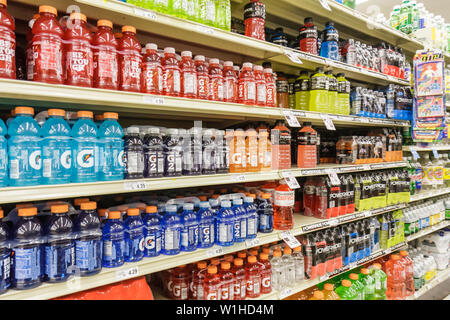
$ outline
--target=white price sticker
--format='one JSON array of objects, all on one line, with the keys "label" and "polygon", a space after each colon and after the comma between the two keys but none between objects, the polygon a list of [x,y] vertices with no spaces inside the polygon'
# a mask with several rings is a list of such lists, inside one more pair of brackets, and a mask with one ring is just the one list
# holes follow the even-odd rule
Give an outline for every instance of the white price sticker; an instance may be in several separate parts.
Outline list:
[{"label": "white price sticker", "polygon": [[299,64],[303,64],[303,63],[300,58],[300,55],[297,53],[293,51],[289,50],[284,50],[285,55],[294,63]]},{"label": "white price sticker", "polygon": [[249,247],[254,247],[259,245],[260,244],[260,240],[257,238],[253,238],[255,239],[249,239],[245,240],[246,246]]},{"label": "white price sticker", "polygon": [[298,240],[292,235],[290,231],[283,231],[285,232],[281,232],[280,235],[281,239],[292,249],[297,247],[301,245],[300,244]]},{"label": "white price sticker", "polygon": [[331,9],[328,3],[328,0],[319,0],[319,1],[323,8],[324,8],[329,11],[331,11]]},{"label": "white price sticker", "polygon": [[412,155],[415,161],[416,160],[420,158],[420,157],[418,153],[415,149],[412,149],[410,150]]},{"label": "white price sticker", "polygon": [[220,255],[224,254],[223,253],[223,249],[222,247],[218,247],[216,248],[212,248],[207,250],[206,252],[206,256],[209,257],[214,257]]},{"label": "white price sticker", "polygon": [[296,189],[300,188],[299,184],[296,178],[293,176],[292,172],[283,172],[281,173],[286,182],[291,189]]},{"label": "white price sticker", "polygon": [[361,123],[369,123],[369,119],[364,117],[362,117],[359,119]]},{"label": "white price sticker", "polygon": [[325,281],[329,279],[329,277],[327,274],[319,277],[319,281],[321,282]]},{"label": "white price sticker", "polygon": [[164,97],[158,97],[147,95],[143,95],[143,101],[146,103],[154,105],[163,105],[165,104],[165,100]]},{"label": "white price sticker", "polygon": [[240,182],[245,182],[246,180],[246,179],[245,175],[232,175],[231,178],[233,181]]},{"label": "white price sticker", "polygon": [[438,152],[434,147],[432,150],[434,158],[438,158],[439,156]]},{"label": "white price sticker", "polygon": [[329,115],[325,114],[321,114],[321,116],[325,125],[328,131],[329,130],[333,130],[335,131],[336,129],[334,125],[333,121]]},{"label": "white price sticker", "polygon": [[214,34],[214,30],[211,28],[206,27],[201,25],[197,25],[197,30],[204,33],[212,35]]},{"label": "white price sticker", "polygon": [[368,211],[364,213],[364,217],[371,217],[373,215],[372,211]]},{"label": "white price sticker", "polygon": [[286,298],[290,296],[295,293],[294,292],[293,289],[289,288],[285,288],[280,292],[279,296],[281,300],[282,299]]},{"label": "white price sticker", "polygon": [[286,119],[287,122],[290,127],[301,127],[300,122],[299,124],[298,120],[293,111],[289,110],[283,110],[283,114]]},{"label": "white price sticker", "polygon": [[147,183],[144,181],[136,181],[132,182],[124,182],[124,189],[127,190],[133,191],[138,190],[144,190],[148,189]]},{"label": "white price sticker", "polygon": [[135,266],[127,269],[116,271],[116,280],[123,280],[125,279],[137,277],[139,274],[139,270],[138,266]]},{"label": "white price sticker", "polygon": [[153,12],[145,10],[137,9],[139,8],[134,8],[134,14],[143,17],[148,18],[152,20],[157,20],[157,15]]},{"label": "white price sticker", "polygon": [[333,185],[340,185],[340,181],[338,176],[336,172],[336,170],[332,169],[327,169],[325,170],[329,177],[332,184]]},{"label": "white price sticker", "polygon": [[352,269],[356,267],[358,265],[357,262],[353,262],[349,264],[349,268]]}]

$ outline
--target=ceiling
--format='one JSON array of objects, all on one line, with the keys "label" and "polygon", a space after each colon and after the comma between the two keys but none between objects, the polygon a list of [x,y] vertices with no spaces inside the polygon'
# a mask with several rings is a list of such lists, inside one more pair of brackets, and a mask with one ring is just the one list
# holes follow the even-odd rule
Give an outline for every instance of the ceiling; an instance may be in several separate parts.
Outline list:
[{"label": "ceiling", "polygon": [[[393,9],[394,5],[401,5],[402,0],[368,0],[368,1],[358,4],[356,8],[360,11],[369,15],[379,12],[383,13],[387,19],[388,17],[389,19],[390,13]],[[438,0],[417,0],[417,3],[422,2],[427,10],[432,13],[436,15],[441,15],[445,19],[446,23],[450,23],[450,1]],[[357,0],[357,3],[360,2]],[[375,10],[379,9],[379,11]]]}]

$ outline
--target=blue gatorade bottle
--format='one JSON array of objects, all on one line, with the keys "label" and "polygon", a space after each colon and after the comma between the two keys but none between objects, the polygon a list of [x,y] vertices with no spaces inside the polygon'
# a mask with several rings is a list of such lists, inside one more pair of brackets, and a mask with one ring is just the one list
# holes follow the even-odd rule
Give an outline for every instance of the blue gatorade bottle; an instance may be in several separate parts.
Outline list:
[{"label": "blue gatorade bottle", "polygon": [[40,285],[43,272],[42,268],[43,264],[42,260],[43,256],[41,252],[42,234],[43,232],[41,224],[37,216],[37,207],[29,207],[27,208],[20,208],[18,211],[19,218],[13,228],[12,236],[11,273],[11,287],[18,289],[28,289],[36,287]]},{"label": "blue gatorade bottle", "polygon": [[262,193],[258,205],[257,209],[259,225],[258,226],[258,231],[264,233],[269,233],[273,231],[273,205],[271,201],[271,194],[267,193]]},{"label": "blue gatorade bottle", "polygon": [[108,219],[104,226],[102,230],[102,238],[103,246],[102,250],[103,254],[102,262],[102,266],[110,268],[119,267],[124,264],[124,255],[125,247],[124,232],[124,228],[123,224],[121,220],[121,215],[120,211],[112,211],[108,213]]},{"label": "blue gatorade bottle", "polygon": [[231,207],[231,201],[222,201],[221,208],[218,213],[216,217],[216,243],[222,246],[229,246],[233,245],[235,232],[234,230],[235,224],[235,215]]},{"label": "blue gatorade bottle", "polygon": [[258,216],[253,197],[245,197],[244,200],[244,207],[246,211],[247,219],[247,239],[251,239],[256,238],[258,229]]},{"label": "blue gatorade bottle", "polygon": [[97,202],[83,202],[80,207],[81,210],[74,222],[75,244],[75,265],[81,276],[88,276],[100,272],[102,265],[102,243],[101,238],[102,234],[101,227],[101,222],[96,210],[97,206]]},{"label": "blue gatorade bottle", "polygon": [[334,60],[339,61],[339,44],[338,46],[339,37],[337,29],[334,26],[334,22],[327,22],[325,28],[321,34],[321,43],[320,56]]},{"label": "blue gatorade bottle", "polygon": [[8,142],[9,168],[10,172],[9,179],[10,186],[23,186],[38,185],[42,176],[40,139],[39,135],[40,131],[40,127],[33,117],[34,112],[33,108],[27,107],[15,107],[16,117],[10,123],[8,130],[9,139]]},{"label": "blue gatorade bottle", "polygon": [[98,132],[100,149],[100,165],[98,177],[100,181],[123,180],[124,176],[124,143],[123,139],[124,133],[122,128],[118,122],[118,114],[111,112],[104,112],[104,120],[101,125]]},{"label": "blue gatorade bottle", "polygon": [[124,257],[126,262],[134,262],[142,260],[144,253],[144,236],[143,229],[144,225],[140,214],[139,208],[131,208],[127,210],[127,217],[124,223],[125,231],[125,252]]},{"label": "blue gatorade bottle", "polygon": [[218,199],[209,199],[209,203],[214,216],[216,216],[220,209],[220,203]]},{"label": "blue gatorade bottle", "polygon": [[162,217],[158,214],[156,206],[148,206],[145,211],[145,215],[143,219],[144,227],[144,257],[154,257],[160,255],[162,247],[162,221],[161,223]]},{"label": "blue gatorade bottle", "polygon": [[42,127],[41,131],[42,141],[41,139],[42,168],[43,166],[41,184],[59,184],[70,183],[71,175],[72,163],[70,140],[71,128],[65,120],[65,111],[60,109],[49,109],[48,112],[49,117]]},{"label": "blue gatorade bottle", "polygon": [[237,242],[244,242],[247,236],[247,213],[244,207],[243,206],[243,200],[239,198],[240,199],[233,199],[233,208],[235,215],[234,237],[234,241]]},{"label": "blue gatorade bottle", "polygon": [[2,119],[0,119],[0,187],[4,187],[8,186],[9,182],[8,181],[8,145],[5,136],[7,133],[7,129]]},{"label": "blue gatorade bottle", "polygon": [[183,206],[183,212],[181,215],[181,220],[183,226],[181,236],[181,251],[193,251],[197,248],[198,242],[198,227],[199,227],[197,218],[196,213],[192,210],[194,210],[194,203],[185,203]]},{"label": "blue gatorade bottle", "polygon": [[46,240],[44,247],[44,281],[53,282],[59,282],[67,280],[72,273],[74,260],[75,256],[74,245],[72,230],[73,225],[68,213],[68,205],[65,204],[51,206],[51,216],[47,222],[44,229]]},{"label": "blue gatorade bottle", "polygon": [[214,214],[212,210],[209,202],[204,201],[200,203],[200,209],[197,214],[198,224],[199,222],[198,235],[199,233],[198,242],[198,248],[208,248],[213,246],[215,241],[215,231]]},{"label": "blue gatorade bottle", "polygon": [[177,209],[176,205],[166,205],[166,212],[163,216],[163,220],[162,247],[162,252],[167,255],[174,255],[180,253],[181,241],[181,234],[182,226],[180,217],[177,214]]},{"label": "blue gatorade bottle", "polygon": [[0,294],[4,293],[10,287],[11,283],[10,277],[11,255],[11,251],[9,248],[9,228],[7,224],[2,221],[4,217],[4,213],[3,209],[0,209]]},{"label": "blue gatorade bottle", "polygon": [[97,179],[97,174],[99,161],[98,156],[99,152],[98,147],[98,139],[97,141],[98,129],[92,119],[93,115],[92,111],[78,111],[77,114],[78,119],[74,125],[71,132],[72,138],[72,155],[73,159],[72,164],[72,182],[80,183],[81,182],[95,182]]}]

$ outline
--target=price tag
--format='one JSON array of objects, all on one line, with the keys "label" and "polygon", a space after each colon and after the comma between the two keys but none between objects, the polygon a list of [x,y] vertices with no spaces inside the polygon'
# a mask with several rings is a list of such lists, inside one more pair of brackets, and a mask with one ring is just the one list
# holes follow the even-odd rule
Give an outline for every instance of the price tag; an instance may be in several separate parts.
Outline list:
[{"label": "price tag", "polygon": [[323,8],[327,9],[325,10],[331,11],[331,9],[329,5],[327,0],[319,0],[319,1]]},{"label": "price tag", "polygon": [[306,113],[301,111],[297,111],[293,114],[297,117],[302,117],[302,118],[306,117]]},{"label": "price tag", "polygon": [[300,244],[298,240],[292,235],[290,231],[283,231],[285,232],[281,232],[280,235],[281,239],[291,248],[295,248],[299,246],[300,246]]},{"label": "price tag", "polygon": [[364,117],[362,117],[359,119],[361,123],[369,123],[369,119]]},{"label": "price tag", "polygon": [[335,226],[339,224],[339,220],[337,219],[333,219],[329,220],[329,225],[331,226]]},{"label": "price tag", "polygon": [[373,213],[371,212],[373,211],[368,211],[364,213],[364,217],[371,217]]},{"label": "price tag", "polygon": [[296,178],[293,176],[292,172],[283,172],[281,173],[286,182],[291,189],[296,189],[300,188],[299,184]]},{"label": "price tag", "polygon": [[433,154],[434,157],[437,158],[439,157],[438,151],[437,150],[433,148],[432,150]]},{"label": "price tag", "polygon": [[135,266],[127,269],[116,271],[116,280],[122,280],[130,278],[137,277],[139,274],[139,270],[138,266]]},{"label": "price tag", "polygon": [[135,181],[131,182],[124,182],[124,189],[127,190],[133,191],[140,190],[144,190],[148,189],[147,183],[144,181]]},{"label": "price tag", "polygon": [[289,50],[284,50],[285,55],[294,63],[299,64],[303,64],[303,63],[300,58],[300,55],[297,53],[293,51]]},{"label": "price tag", "polygon": [[289,110],[283,110],[283,113],[289,126],[292,127],[301,127],[300,123],[299,123],[297,118],[294,114],[293,111]]},{"label": "price tag", "polygon": [[139,16],[147,18],[153,20],[157,21],[157,15],[153,12],[145,10],[137,9],[139,8],[134,8],[134,14]]},{"label": "price tag", "polygon": [[289,288],[285,288],[280,292],[279,296],[281,300],[282,299],[286,298],[290,296],[295,293],[294,292],[293,289]]},{"label": "price tag", "polygon": [[246,180],[245,175],[232,175],[231,178],[233,181],[240,182],[245,182]]},{"label": "price tag", "polygon": [[333,130],[335,131],[336,129],[332,120],[329,115],[323,114],[321,114],[321,116],[325,125],[328,131],[329,130]]},{"label": "price tag", "polygon": [[356,267],[358,265],[357,262],[353,262],[349,264],[349,268],[352,269]]},{"label": "price tag", "polygon": [[201,25],[197,25],[196,29],[201,32],[212,35],[214,34],[214,30],[211,28],[206,27]]},{"label": "price tag", "polygon": [[329,169],[325,170],[329,177],[332,184],[335,185],[340,185],[340,181],[338,176],[335,170],[333,169]]},{"label": "price tag", "polygon": [[143,95],[143,101],[146,103],[154,105],[163,105],[165,104],[165,100],[164,97],[157,97],[149,95]]},{"label": "price tag", "polygon": [[206,256],[209,257],[214,257],[220,255],[224,254],[223,253],[223,249],[222,247],[218,247],[216,248],[212,248],[207,250],[206,252]]},{"label": "price tag", "polygon": [[319,277],[319,281],[321,282],[325,281],[329,279],[329,275],[325,274],[327,275],[324,275]]},{"label": "price tag", "polygon": [[245,242],[247,247],[254,247],[259,245],[260,244],[260,240],[257,238],[253,238],[255,239],[251,239],[245,240]]}]

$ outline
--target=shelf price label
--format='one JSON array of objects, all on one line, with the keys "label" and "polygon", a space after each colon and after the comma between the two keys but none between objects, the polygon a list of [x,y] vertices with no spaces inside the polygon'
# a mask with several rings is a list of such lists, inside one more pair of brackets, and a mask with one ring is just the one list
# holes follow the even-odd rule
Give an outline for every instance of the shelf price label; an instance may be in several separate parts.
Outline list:
[{"label": "shelf price label", "polygon": [[303,63],[300,58],[301,58],[301,55],[291,50],[284,50],[285,55],[294,63],[299,64],[303,64]]},{"label": "shelf price label", "polygon": [[282,299],[286,298],[290,296],[295,293],[294,292],[293,289],[288,287],[289,288],[284,288],[279,294],[279,298]]},{"label": "shelf price label", "polygon": [[321,116],[325,125],[327,129],[327,130],[331,130],[335,131],[336,129],[334,125],[333,121],[329,115],[325,114],[321,114]]},{"label": "shelf price label", "polygon": [[220,255],[224,254],[223,253],[223,249],[222,247],[218,247],[216,248],[212,248],[207,250],[206,252],[206,256],[209,257],[214,257]]},{"label": "shelf price label", "polygon": [[127,269],[116,271],[116,280],[122,280],[130,278],[137,277],[139,274],[139,270],[138,266],[135,266]]},{"label": "shelf price label", "polygon": [[283,110],[283,115],[284,115],[287,122],[290,127],[301,127],[301,126],[297,118],[293,112],[294,111],[288,110]]},{"label": "shelf price label", "polygon": [[232,175],[231,178],[233,181],[240,182],[245,182],[246,180],[246,179],[245,175]]},{"label": "shelf price label", "polygon": [[292,249],[297,247],[301,245],[300,244],[298,240],[292,235],[290,231],[283,231],[285,232],[281,232],[280,235],[281,239]]},{"label": "shelf price label", "polygon": [[251,239],[245,240],[245,242],[247,247],[254,247],[259,245],[260,244],[260,240],[257,238],[253,238],[255,239]]},{"label": "shelf price label", "polygon": [[332,184],[335,185],[340,185],[340,181],[338,176],[336,172],[336,170],[332,169],[326,169],[326,172],[328,175]]},{"label": "shelf price label", "polygon": [[144,181],[136,181],[132,182],[124,182],[124,189],[126,190],[133,191],[140,190],[144,190],[148,189],[147,183]]},{"label": "shelf price label", "polygon": [[201,32],[212,35],[214,34],[214,30],[211,28],[200,25],[197,25],[196,29],[200,32]]},{"label": "shelf price label", "polygon": [[164,97],[159,97],[148,95],[143,95],[143,101],[148,104],[155,105],[164,105],[165,103]]},{"label": "shelf price label", "polygon": [[157,21],[157,15],[153,12],[145,10],[137,9],[139,8],[134,8],[134,14],[139,16],[147,18],[153,20]]},{"label": "shelf price label", "polygon": [[299,184],[297,180],[293,175],[292,172],[282,172],[281,174],[282,176],[285,180],[289,187],[289,188],[293,189],[297,189],[300,188]]},{"label": "shelf price label", "polygon": [[328,0],[319,0],[319,2],[322,6],[324,8],[329,11],[331,11],[331,9],[328,3]]}]

